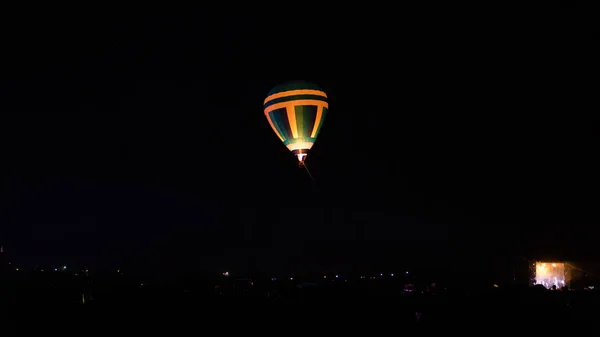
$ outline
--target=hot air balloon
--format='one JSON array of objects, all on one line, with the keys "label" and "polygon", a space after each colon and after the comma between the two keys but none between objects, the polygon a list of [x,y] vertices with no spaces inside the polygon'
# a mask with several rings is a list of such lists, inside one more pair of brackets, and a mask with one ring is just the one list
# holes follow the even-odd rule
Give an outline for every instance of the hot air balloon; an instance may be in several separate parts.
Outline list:
[{"label": "hot air balloon", "polygon": [[272,128],[283,143],[298,159],[300,167],[304,166],[305,159],[317,138],[328,110],[327,94],[317,85],[305,82],[289,82],[275,87],[269,92],[267,97],[264,102],[264,112],[267,119]]}]

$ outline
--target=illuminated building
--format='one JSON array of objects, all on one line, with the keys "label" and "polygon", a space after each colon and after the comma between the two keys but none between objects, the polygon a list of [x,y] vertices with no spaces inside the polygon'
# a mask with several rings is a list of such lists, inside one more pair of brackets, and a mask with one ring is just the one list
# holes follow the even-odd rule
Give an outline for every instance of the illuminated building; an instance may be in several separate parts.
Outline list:
[{"label": "illuminated building", "polygon": [[535,273],[534,284],[543,286],[547,288],[551,288],[554,286],[558,288],[568,285],[567,272],[567,265],[563,262],[545,262],[539,261],[535,263]]}]

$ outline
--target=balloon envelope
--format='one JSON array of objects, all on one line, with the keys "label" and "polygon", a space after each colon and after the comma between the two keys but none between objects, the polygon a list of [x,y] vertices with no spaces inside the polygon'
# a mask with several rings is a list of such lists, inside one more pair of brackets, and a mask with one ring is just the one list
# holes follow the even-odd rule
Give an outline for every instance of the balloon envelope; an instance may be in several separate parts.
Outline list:
[{"label": "balloon envelope", "polygon": [[312,147],[321,129],[325,117],[328,111],[327,95],[321,88],[314,84],[303,82],[289,82],[275,87],[269,93],[264,102],[264,113],[269,123],[276,134],[284,144],[298,159],[302,164],[308,153]]}]

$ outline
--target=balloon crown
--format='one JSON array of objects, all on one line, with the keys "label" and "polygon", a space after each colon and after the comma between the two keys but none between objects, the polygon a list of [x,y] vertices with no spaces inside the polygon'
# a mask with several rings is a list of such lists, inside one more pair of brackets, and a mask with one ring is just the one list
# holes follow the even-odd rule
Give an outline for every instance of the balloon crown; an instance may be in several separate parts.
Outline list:
[{"label": "balloon crown", "polygon": [[316,90],[323,91],[323,89],[317,85],[309,82],[303,81],[291,81],[276,86],[268,93],[268,97],[269,96],[276,93],[285,91],[306,89],[311,90]]}]

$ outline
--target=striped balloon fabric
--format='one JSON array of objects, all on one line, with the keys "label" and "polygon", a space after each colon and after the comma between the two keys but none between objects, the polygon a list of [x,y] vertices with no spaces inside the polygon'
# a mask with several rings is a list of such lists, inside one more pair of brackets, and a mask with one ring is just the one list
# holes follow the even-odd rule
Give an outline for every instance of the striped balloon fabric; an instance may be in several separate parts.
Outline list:
[{"label": "striped balloon fabric", "polygon": [[319,133],[328,110],[327,95],[321,88],[313,84],[305,82],[292,82],[277,86],[271,90],[264,102],[264,112],[267,119],[272,128],[280,139],[297,158],[302,165],[309,151],[312,147]]}]

